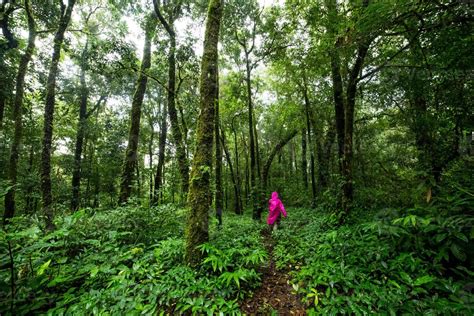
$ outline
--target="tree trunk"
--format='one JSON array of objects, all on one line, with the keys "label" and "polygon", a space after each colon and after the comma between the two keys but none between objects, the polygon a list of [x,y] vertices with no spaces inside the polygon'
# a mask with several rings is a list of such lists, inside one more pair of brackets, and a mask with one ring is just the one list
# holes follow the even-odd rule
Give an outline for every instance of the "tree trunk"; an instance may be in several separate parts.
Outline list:
[{"label": "tree trunk", "polygon": [[[34,201],[38,198],[33,198],[33,192],[35,188],[34,184],[30,183],[28,183],[26,189],[26,196],[25,207],[24,212],[27,214],[34,214],[34,212],[32,212]],[[34,154],[34,145],[32,144],[31,143],[30,147],[28,163],[27,173],[30,174],[33,172]]]},{"label": "tree trunk", "polygon": [[[235,164],[236,168],[235,169],[235,178],[237,187],[237,191],[239,200],[238,202],[239,204],[237,209],[236,207],[236,213],[238,209],[239,214],[243,214],[243,207],[241,193],[241,185],[242,181],[241,181],[239,157],[238,149],[237,134],[234,123],[234,119],[237,117],[235,115],[232,120],[232,127],[234,139]],[[223,136],[225,136],[224,132],[223,134],[222,132]],[[225,149],[224,142],[223,144],[223,145]]]},{"label": "tree trunk", "polygon": [[94,193],[93,208],[98,208],[100,205],[100,193],[101,181],[100,174],[97,162],[96,164],[95,172],[94,185]]},{"label": "tree trunk", "polygon": [[295,130],[291,132],[285,137],[273,148],[268,157],[263,168],[262,177],[263,189],[266,194],[267,189],[267,185],[269,172],[271,165],[272,162],[276,154],[279,153],[282,148],[291,140],[296,136],[297,132],[296,130]]},{"label": "tree trunk", "polygon": [[72,211],[78,210],[80,202],[80,192],[81,170],[81,162],[84,137],[86,128],[87,112],[87,104],[89,91],[87,86],[85,77],[87,65],[87,59],[88,43],[87,41],[82,53],[80,81],[81,85],[80,92],[81,97],[80,98],[79,119],[77,129],[75,150],[74,153],[74,163],[72,181],[72,192],[71,207]]},{"label": "tree trunk", "polygon": [[119,203],[126,203],[131,195],[132,182],[137,162],[137,153],[139,137],[141,113],[141,109],[144,97],[146,91],[147,81],[146,71],[151,67],[151,43],[156,26],[154,19],[150,17],[147,23],[145,33],[145,42],[142,61],[140,74],[139,74],[132,102],[131,117],[131,122],[128,143],[125,156],[120,191]]},{"label": "tree trunk", "polygon": [[315,170],[314,145],[312,139],[311,131],[310,116],[310,102],[307,91],[306,79],[304,76],[304,81],[303,94],[305,105],[306,127],[308,135],[308,140],[310,151],[310,168],[311,186],[312,198],[311,207],[315,207],[316,203],[316,191]]},{"label": "tree trunk", "polygon": [[329,181],[329,174],[331,153],[331,149],[336,133],[334,125],[328,123],[328,129],[324,138],[320,143],[320,150],[318,150],[318,179],[320,190],[322,191],[327,188]]},{"label": "tree trunk", "polygon": [[306,130],[304,127],[301,132],[301,139],[302,157],[301,164],[302,176],[304,187],[307,191],[308,188],[308,184],[307,167],[307,155]]},{"label": "tree trunk", "polygon": [[156,14],[161,23],[169,35],[170,41],[170,48],[168,58],[168,111],[171,123],[172,136],[176,147],[176,154],[178,162],[179,171],[181,176],[181,183],[182,193],[186,195],[189,188],[189,167],[182,133],[179,124],[175,101],[176,87],[176,62],[175,58],[176,48],[176,36],[173,27],[174,19],[171,15],[169,23],[164,19],[160,11],[159,1],[155,0],[153,2]]},{"label": "tree trunk", "polygon": [[342,175],[342,162],[344,154],[345,123],[344,122],[345,118],[344,111],[344,97],[343,84],[341,74],[341,63],[339,53],[341,46],[341,39],[337,37],[336,31],[334,27],[334,23],[330,21],[336,21],[338,13],[336,0],[326,0],[325,2],[328,12],[329,21],[327,25],[328,31],[329,34],[334,37],[335,42],[334,47],[330,48],[331,66],[331,74],[333,89],[333,96],[335,108],[335,118],[337,134],[338,150],[338,163],[340,172]]},{"label": "tree trunk", "polygon": [[346,91],[347,97],[345,105],[344,118],[345,127],[344,130],[344,154],[342,163],[343,187],[342,209],[344,213],[344,218],[349,213],[352,205],[353,195],[353,137],[354,115],[355,103],[357,88],[357,81],[360,72],[363,66],[364,60],[369,48],[369,42],[363,42],[359,44],[356,61],[353,66],[350,73]]},{"label": "tree trunk", "polygon": [[61,14],[57,31],[54,40],[53,52],[47,81],[44,118],[43,143],[41,169],[41,185],[43,205],[43,211],[46,217],[46,225],[49,230],[54,229],[53,218],[52,194],[51,181],[51,155],[52,147],[53,123],[55,104],[56,80],[64,34],[70,21],[72,12],[76,0],[69,0],[67,7],[61,3]]},{"label": "tree trunk", "polygon": [[251,72],[248,53],[246,51],[246,83],[247,91],[248,113],[249,143],[250,167],[250,191],[253,214],[253,218],[256,220],[260,220],[260,215],[258,203],[258,198],[256,178],[256,163],[255,140],[254,130],[253,115],[253,107],[251,87]]},{"label": "tree trunk", "polygon": [[222,7],[221,0],[210,0],[204,42],[204,49],[201,66],[200,97],[200,113],[197,124],[196,139],[196,147],[193,162],[188,200],[190,211],[188,218],[186,230],[186,261],[191,265],[195,266],[201,262],[202,252],[196,247],[203,243],[207,242],[209,237],[208,232],[208,211],[211,203],[212,195],[210,192],[210,175],[212,167],[212,155],[214,130],[214,112],[217,93],[218,71],[218,45],[220,22],[222,11]]},{"label": "tree trunk", "polygon": [[335,107],[335,118],[337,135],[338,149],[338,162],[340,171],[342,174],[342,162],[344,153],[345,123],[344,107],[343,90],[342,79],[340,73],[340,62],[336,46],[336,48],[331,55],[331,68],[333,88],[333,95]]},{"label": "tree trunk", "polygon": [[149,204],[152,205],[153,201],[153,151],[154,135],[155,133],[153,124],[153,120],[150,116],[149,121],[150,133],[150,137],[148,145],[149,166]]},{"label": "tree trunk", "polygon": [[225,138],[225,134],[222,130],[220,134],[220,139],[225,155],[225,157],[229,166],[231,176],[231,180],[233,185],[234,193],[234,210],[236,214],[243,214],[242,203],[239,184],[237,171],[234,173],[231,156],[226,144]]},{"label": "tree trunk", "polygon": [[142,181],[140,171],[140,159],[138,151],[137,154],[137,162],[135,165],[136,172],[137,186],[136,185],[137,190],[136,194],[139,199],[141,199],[142,185]]},{"label": "tree trunk", "polygon": [[2,130],[3,126],[3,122],[5,106],[5,96],[3,94],[5,93],[2,91],[0,91],[0,131]]},{"label": "tree trunk", "polygon": [[223,203],[222,175],[222,148],[220,144],[220,129],[219,106],[219,82],[217,78],[215,110],[215,124],[214,129],[215,135],[214,140],[215,138],[215,209],[216,213],[222,213]]},{"label": "tree trunk", "polygon": [[163,179],[163,171],[165,156],[166,141],[167,133],[167,120],[166,122],[167,114],[167,110],[165,105],[163,103],[163,107],[161,116],[160,127],[158,164],[154,180],[155,184],[154,186],[153,205],[158,204],[159,196],[161,193],[160,189],[162,185]]},{"label": "tree trunk", "polygon": [[[5,56],[8,51],[9,50],[18,48],[18,41],[13,34],[10,29],[9,21],[14,12],[17,7],[14,5],[14,1],[2,1],[2,4],[0,6],[0,28],[4,37],[7,40],[0,43],[0,74],[8,70],[8,64],[6,63]],[[13,86],[10,79],[5,76],[0,76],[0,131],[3,127],[3,122],[6,103],[9,96],[11,90],[13,90]],[[9,3],[8,8],[5,4]],[[24,7],[27,7],[26,3]]]},{"label": "tree trunk", "polygon": [[[7,193],[5,197],[5,208],[3,221],[4,225],[8,220],[14,216],[15,210],[15,197],[17,177],[17,169],[22,136],[22,118],[23,102],[25,77],[28,69],[28,65],[32,58],[35,46],[36,32],[36,25],[31,10],[30,5],[28,0],[25,0],[25,9],[27,17],[29,33],[28,38],[28,43],[25,51],[21,58],[18,70],[16,82],[16,91],[13,109],[13,117],[15,121],[15,126],[13,140],[11,148],[9,167],[8,172],[11,188]],[[2,111],[3,116],[3,108]]]}]

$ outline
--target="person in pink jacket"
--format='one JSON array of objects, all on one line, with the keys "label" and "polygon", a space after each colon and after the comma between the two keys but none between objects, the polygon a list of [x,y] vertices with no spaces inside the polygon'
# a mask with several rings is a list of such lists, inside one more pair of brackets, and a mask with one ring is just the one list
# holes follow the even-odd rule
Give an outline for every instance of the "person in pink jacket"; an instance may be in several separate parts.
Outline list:
[{"label": "person in pink jacket", "polygon": [[267,219],[267,224],[271,226],[273,226],[273,231],[274,231],[278,228],[278,224],[282,213],[284,217],[287,217],[287,213],[282,202],[278,197],[278,193],[273,191],[271,199],[269,201],[269,213]]}]

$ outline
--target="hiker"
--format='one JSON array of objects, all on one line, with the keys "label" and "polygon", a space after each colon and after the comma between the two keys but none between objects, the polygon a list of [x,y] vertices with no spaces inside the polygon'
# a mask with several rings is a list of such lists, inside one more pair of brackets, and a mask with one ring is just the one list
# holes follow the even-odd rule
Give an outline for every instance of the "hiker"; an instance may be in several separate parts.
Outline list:
[{"label": "hiker", "polygon": [[273,226],[273,231],[276,231],[281,218],[281,213],[285,217],[287,217],[287,214],[285,210],[284,206],[282,202],[278,197],[278,193],[273,191],[271,199],[269,201],[269,213],[267,219],[267,224],[271,226]]}]

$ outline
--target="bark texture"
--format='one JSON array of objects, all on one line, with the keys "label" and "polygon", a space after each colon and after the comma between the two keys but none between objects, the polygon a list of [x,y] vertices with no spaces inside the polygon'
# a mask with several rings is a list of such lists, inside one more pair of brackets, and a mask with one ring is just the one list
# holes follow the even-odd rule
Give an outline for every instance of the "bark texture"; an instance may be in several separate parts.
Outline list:
[{"label": "bark texture", "polygon": [[28,43],[25,51],[21,58],[16,79],[16,90],[13,108],[13,118],[15,122],[13,141],[11,146],[8,173],[11,188],[7,193],[5,197],[5,209],[3,221],[4,225],[10,218],[14,216],[16,206],[15,199],[18,163],[21,146],[23,125],[22,127],[24,87],[25,83],[25,77],[28,69],[28,65],[32,58],[35,49],[36,29],[36,24],[32,14],[30,4],[28,0],[25,0],[25,8],[28,24],[29,33],[28,38]]},{"label": "bark texture", "polygon": [[220,129],[219,106],[219,83],[217,77],[216,81],[217,86],[216,91],[215,114],[215,124],[214,129],[215,135],[214,140],[215,138],[215,206],[216,214],[222,212],[223,206],[223,200],[222,177],[222,148],[220,142]]},{"label": "bark texture", "polygon": [[53,203],[51,183],[51,156],[52,146],[53,124],[55,105],[56,81],[61,51],[65,32],[70,21],[73,8],[75,4],[76,0],[70,0],[67,7],[61,1],[61,14],[57,31],[54,38],[53,52],[47,81],[44,120],[41,171],[41,185],[43,208],[43,212],[46,217],[46,224],[48,229],[53,229]]},{"label": "bark texture", "polygon": [[186,230],[186,250],[185,254],[186,260],[190,265],[196,265],[200,263],[202,256],[202,252],[196,247],[208,241],[209,236],[208,229],[208,213],[212,198],[212,194],[210,188],[210,176],[212,165],[212,152],[213,146],[215,105],[217,93],[218,67],[218,44],[220,24],[222,12],[222,4],[221,0],[211,0],[209,4],[204,43],[204,50],[201,65],[200,98],[200,113],[197,124],[196,141],[196,147],[194,155],[188,199],[189,211]]},{"label": "bark texture", "polygon": [[151,65],[151,43],[156,26],[156,24],[153,18],[149,18],[146,27],[145,42],[140,72],[137,80],[135,93],[132,100],[131,119],[128,143],[125,156],[120,189],[119,203],[126,203],[131,195],[132,185],[135,171],[137,167],[137,153],[139,138],[141,115],[141,111],[143,100],[145,95],[148,77],[146,75],[147,71]]}]

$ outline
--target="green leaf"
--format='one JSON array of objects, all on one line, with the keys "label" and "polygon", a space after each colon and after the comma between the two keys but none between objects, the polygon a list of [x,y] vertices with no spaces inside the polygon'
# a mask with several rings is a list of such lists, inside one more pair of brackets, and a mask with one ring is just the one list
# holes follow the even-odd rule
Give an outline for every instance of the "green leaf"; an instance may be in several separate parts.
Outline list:
[{"label": "green leaf", "polygon": [[96,276],[99,271],[99,267],[98,266],[94,266],[96,267],[93,267],[90,273],[90,277],[92,277],[92,278]]},{"label": "green leaf", "polygon": [[457,244],[453,243],[450,248],[451,251],[456,258],[462,261],[465,261],[466,259],[466,255],[460,248]]},{"label": "green leaf", "polygon": [[399,289],[401,289],[400,285],[396,282],[392,280],[389,280],[388,283],[392,284]]},{"label": "green leaf", "polygon": [[447,236],[447,234],[445,233],[441,233],[443,234],[437,234],[435,238],[435,241],[438,243],[444,240]]},{"label": "green leaf", "polygon": [[468,243],[468,240],[467,235],[466,237],[463,233],[459,232],[455,232],[454,234],[456,238],[465,242]]},{"label": "green leaf", "polygon": [[51,259],[41,265],[39,269],[37,271],[37,275],[41,275],[44,274],[45,271],[49,266],[51,262]]},{"label": "green leaf", "polygon": [[400,272],[400,275],[403,281],[404,281],[408,284],[411,285],[413,282],[412,278],[405,272],[401,271],[403,272]]},{"label": "green leaf", "polygon": [[424,284],[432,282],[432,281],[436,279],[428,275],[424,275],[424,276],[417,278],[414,283],[415,286],[419,286]]}]

